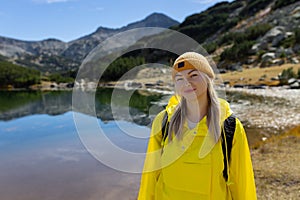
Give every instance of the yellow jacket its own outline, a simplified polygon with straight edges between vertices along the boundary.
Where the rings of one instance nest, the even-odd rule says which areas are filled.
[[[168,137],[162,145],[162,141],[161,126],[164,112],[160,112],[155,118],[152,125],[151,136],[149,140],[147,154],[144,165],[144,171],[142,175],[138,200],[197,200],[225,200],[229,199],[238,200],[256,200],[256,191],[251,160],[246,134],[240,121],[236,118],[236,128],[232,144],[231,157],[229,165],[229,176],[227,184],[223,176],[223,168],[224,168],[222,147],[220,139],[215,145],[214,143],[204,157],[199,158],[201,146],[205,146],[208,129],[206,123],[206,117],[203,118],[194,129],[189,129],[185,123],[184,128],[184,135],[182,140],[177,140],[176,136],[169,144]],[[228,116],[232,114],[228,103],[224,100],[220,99],[221,111],[222,115],[221,120],[224,121]],[[166,109],[170,118],[177,103],[172,97]]]

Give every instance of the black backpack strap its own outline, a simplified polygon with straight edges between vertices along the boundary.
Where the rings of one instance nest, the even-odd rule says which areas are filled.
[[[162,129],[161,127],[162,135],[162,144],[163,144],[167,137],[168,133],[169,126],[168,115],[167,111],[165,111],[164,116],[162,122]]]
[[[224,160],[223,158],[224,163],[223,176],[227,182],[228,179],[228,173],[227,168],[228,168],[227,164],[230,162],[230,158],[231,154],[232,144],[235,131],[236,123],[236,118],[232,113],[224,122],[224,129],[222,129],[221,135],[222,143],[222,148],[223,154]],[[223,130],[225,130],[225,134],[223,131]],[[227,138],[224,138],[224,134],[225,136]],[[227,153],[226,151],[227,149]],[[228,159],[228,163],[227,162]],[[227,157],[228,155],[228,158]]]

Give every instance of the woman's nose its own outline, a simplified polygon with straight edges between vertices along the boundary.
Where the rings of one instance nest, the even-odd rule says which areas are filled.
[[[190,81],[187,79],[185,79],[184,85],[187,86],[189,86],[190,85]]]

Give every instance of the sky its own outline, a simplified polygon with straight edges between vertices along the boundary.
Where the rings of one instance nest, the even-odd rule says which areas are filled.
[[[0,36],[29,41],[36,41],[53,38],[68,42],[86,35],[93,33],[99,26],[110,28],[119,28],[125,26],[130,23],[138,21],[143,19],[154,12],[162,13],[182,23],[186,17],[192,14],[199,13],[223,0],[0,0]]]

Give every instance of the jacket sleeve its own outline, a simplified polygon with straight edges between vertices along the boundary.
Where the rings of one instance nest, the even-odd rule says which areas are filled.
[[[147,152],[144,164],[143,174],[142,172],[140,187],[139,191],[138,200],[153,200],[155,195],[155,188],[158,178],[160,174],[160,167],[161,145],[162,136],[161,131],[161,125],[163,117],[163,113],[159,113],[156,117],[153,122],[150,136],[148,144]]]
[[[229,187],[233,200],[257,200],[256,194],[256,190],[253,171],[251,158],[248,144],[246,135],[243,127],[240,121],[236,118],[236,130],[234,136],[232,147],[230,163],[229,166],[230,166],[229,177],[230,177],[229,182]]]

